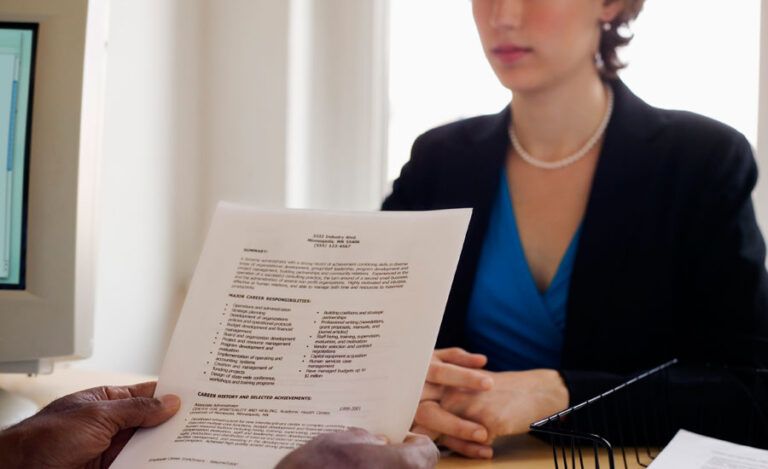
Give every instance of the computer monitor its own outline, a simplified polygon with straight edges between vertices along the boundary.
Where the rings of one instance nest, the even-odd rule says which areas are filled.
[[[0,4],[0,372],[39,373],[49,371],[53,359],[86,357],[91,354],[94,292],[98,171],[101,148],[107,20],[107,2],[100,0],[3,0]]]
[[[34,61],[38,29],[38,25],[33,23],[0,23],[0,289],[24,290],[25,284],[25,240],[26,227],[29,155],[29,142],[34,76]]]

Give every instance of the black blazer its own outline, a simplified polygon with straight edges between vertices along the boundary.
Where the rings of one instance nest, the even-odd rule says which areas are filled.
[[[750,144],[741,134],[719,122],[687,112],[660,110],[647,105],[618,80],[609,82],[614,91],[615,105],[596,170],[583,223],[570,286],[561,370],[574,405],[626,380],[629,375],[676,357],[687,363],[727,362],[760,365],[766,362],[760,344],[768,335],[768,276],[765,269],[765,246],[757,225],[750,197],[758,175]],[[466,346],[465,318],[478,260],[508,149],[509,110],[505,108],[501,113],[464,120],[428,131],[415,141],[410,158],[383,204],[383,210],[419,210],[470,207],[474,210],[438,338],[437,347]],[[697,372],[682,379],[704,398],[717,399],[694,381],[703,374]],[[716,373],[715,380],[729,380]]]

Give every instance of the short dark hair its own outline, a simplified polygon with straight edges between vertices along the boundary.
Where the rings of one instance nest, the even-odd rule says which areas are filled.
[[[617,77],[617,72],[627,66],[619,60],[618,53],[618,48],[625,46],[632,40],[633,35],[626,33],[627,28],[632,21],[636,19],[643,7],[645,0],[606,0],[606,3],[617,1],[621,1],[625,4],[622,12],[612,21],[607,25],[611,26],[604,28],[601,32],[599,51],[602,62],[602,66],[600,69],[601,76],[606,79],[612,79]]]

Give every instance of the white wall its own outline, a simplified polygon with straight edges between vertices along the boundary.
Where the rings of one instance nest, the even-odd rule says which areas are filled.
[[[351,1],[347,0],[293,0],[291,41],[289,155],[290,169],[287,189],[289,206],[299,208],[344,209],[369,210],[378,208],[386,179],[387,87],[386,47],[387,41],[387,15],[386,0]]]
[[[192,256],[199,250],[201,222],[196,200],[201,154],[196,138],[200,128],[198,90],[199,0],[113,0],[111,5],[102,173],[101,240],[97,273],[94,356],[82,364],[86,367],[138,372],[153,372],[157,370],[181,300],[192,265]]]
[[[764,237],[768,237],[768,3],[762,1],[761,6],[762,25],[761,38],[760,99],[758,129],[758,163],[760,171],[760,177],[754,197],[757,213]]]
[[[219,199],[266,207],[285,207],[291,187],[303,195],[292,198],[293,206],[335,208],[376,208],[382,187],[386,104],[382,99],[386,84],[384,62],[385,0],[350,3],[346,0],[112,0],[105,126],[105,158],[103,170],[102,237],[98,276],[94,357],[77,366],[134,372],[157,373],[212,214]],[[299,22],[312,27],[302,44],[290,43],[291,11],[299,4],[303,4],[305,15]],[[288,174],[289,154],[307,171]],[[305,60],[302,74],[289,59],[298,52]],[[289,125],[288,109],[297,111]],[[303,143],[289,149],[287,141]],[[295,80],[289,80],[292,64]]]
[[[203,29],[201,88],[203,125],[200,132],[204,157],[202,191],[205,224],[209,220],[216,203],[221,199],[265,207],[280,207],[285,205],[285,175],[288,53],[288,12],[290,6],[288,0],[205,0],[202,5]]]
[[[287,84],[287,1],[277,0],[112,0],[105,117],[100,256],[97,271],[94,356],[76,366],[139,373],[157,373],[182,303],[213,210],[220,199],[266,206],[284,206]]]

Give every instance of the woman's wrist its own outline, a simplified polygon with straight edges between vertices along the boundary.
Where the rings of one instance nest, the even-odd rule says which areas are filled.
[[[566,377],[561,370],[555,370],[559,379],[559,383],[563,386],[564,391],[566,395],[565,405],[564,408],[571,406],[571,394]]]
[[[559,405],[562,410],[568,407],[570,402],[570,393],[567,386],[563,376],[558,370],[551,370],[553,373],[553,385],[559,397]]]
[[[569,404],[570,394],[563,378],[559,371],[551,369],[536,370],[541,373],[542,383],[541,393],[539,393],[541,414],[542,418],[553,414],[567,408]]]

